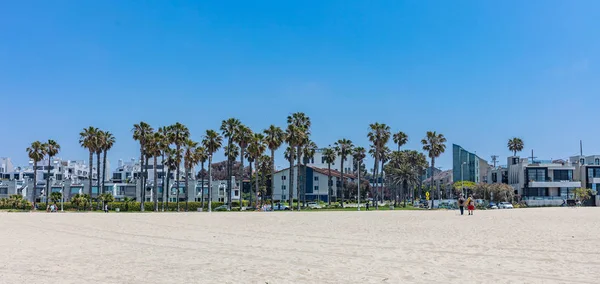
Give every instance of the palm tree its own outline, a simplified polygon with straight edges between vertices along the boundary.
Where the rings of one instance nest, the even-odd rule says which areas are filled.
[[[524,143],[521,138],[514,137],[514,138],[508,140],[508,149],[513,152],[513,156],[516,156],[516,153],[522,151],[524,147]]]
[[[175,145],[176,163],[177,161],[176,170],[176,179],[175,183],[177,188],[177,203],[179,203],[179,197],[180,185],[179,181],[180,173],[180,168],[181,162],[183,158],[181,148],[189,138],[190,134],[189,129],[184,125],[178,122],[170,126],[171,134],[170,138],[171,138],[170,142]],[[179,206],[177,209],[179,210]]]
[[[105,138],[104,131],[100,130],[99,130],[96,135],[97,135],[95,151],[96,153],[96,165],[97,163],[96,169],[97,183],[96,181],[97,187],[97,194],[96,198],[98,198],[102,193],[101,185],[100,178],[101,180],[100,173],[100,168],[101,156],[105,142],[104,140]],[[100,206],[100,204],[97,205]]]
[[[145,148],[150,135],[154,131],[152,127],[147,123],[142,121],[138,124],[134,124],[134,128],[132,129],[133,135],[133,140],[139,141],[140,145],[140,171],[139,176],[141,183],[141,195],[140,206],[141,206],[140,210],[144,212],[145,195],[146,185],[145,183],[146,177],[144,174],[144,168]]]
[[[446,139],[443,134],[438,134],[434,131],[428,131],[425,138],[421,142],[423,145],[423,150],[429,153],[427,154],[431,159],[431,173],[434,173],[435,159],[441,155],[445,151],[446,145],[445,146]]]
[[[211,212],[212,210],[212,176],[211,172],[212,164],[212,158],[215,152],[217,152],[221,147],[223,138],[219,133],[214,130],[207,130],[205,137],[203,141],[203,144],[206,149],[208,156],[208,174],[209,178],[208,203],[208,211]]]
[[[170,185],[169,185],[171,178],[171,173],[177,169],[178,162],[177,157],[176,150],[171,148],[166,148],[165,153],[166,157],[165,164],[167,168],[166,183],[164,187],[163,188],[163,200],[166,204],[166,209],[168,212],[169,208],[169,204],[168,206],[169,199],[169,195]],[[163,206],[163,212],[164,210],[164,206]]]
[[[313,141],[309,141],[303,146],[302,151],[303,160],[304,166],[303,164],[304,170],[304,176],[306,180],[307,174],[307,164],[309,160],[313,158],[317,149],[317,145]],[[306,181],[305,179],[302,193],[303,205],[305,208],[306,204]]]
[[[225,155],[227,159],[227,163],[229,164],[229,179],[231,179],[232,175],[231,176],[233,165],[239,153],[239,147],[235,144],[231,144],[224,147],[224,149]],[[228,210],[232,210],[233,189],[232,187],[229,191],[228,196]]]
[[[253,133],[251,129],[242,124],[238,125],[238,130],[233,140],[239,145],[240,149],[240,163],[241,163],[239,175],[240,189],[240,211],[242,210],[243,204],[243,197],[242,193],[244,173],[244,167],[245,151],[253,137]]]
[[[46,208],[48,205],[48,201],[50,194],[50,170],[52,157],[53,157],[59,153],[60,149],[60,145],[55,141],[50,139],[48,142],[43,144],[46,155],[48,155],[48,166],[47,171],[46,186],[46,190],[45,194],[46,198]]]
[[[34,176],[33,179],[33,183],[32,200],[33,206],[35,209],[36,200],[35,193],[36,195],[37,175],[37,165],[39,161],[43,159],[46,154],[46,148],[44,144],[39,141],[34,141],[26,150],[30,159],[32,159],[34,164],[33,171]]]
[[[199,157],[197,149],[198,143],[188,139],[184,145],[184,162],[185,176],[186,200],[185,211],[188,212],[188,202],[190,194],[189,183],[189,179],[193,174],[193,168],[197,165],[199,161]],[[178,209],[179,212],[179,206]]]
[[[281,128],[274,125],[271,125],[266,129],[262,132],[265,134],[265,141],[271,153],[270,157],[271,161],[271,207],[272,209],[274,204],[273,201],[274,187],[275,171],[276,171],[275,167],[274,156],[275,152],[282,144],[284,140],[285,136],[284,132]]]
[[[405,150],[403,151],[394,151],[389,158],[390,162],[385,166],[386,178],[390,184],[395,188],[401,187],[403,189],[402,194],[404,202],[404,206],[406,206],[406,200],[405,193],[407,193],[408,185],[411,184],[416,184],[420,181],[420,177],[423,170],[427,165],[426,157],[421,152]]]
[[[381,191],[383,191],[383,185],[379,183],[378,168],[378,164],[380,159],[381,152],[383,148],[387,143],[390,137],[390,127],[385,124],[381,124],[376,122],[377,123],[370,124],[370,130],[368,134],[368,138],[372,144],[370,154],[372,154],[375,160],[374,169],[373,167],[374,175],[374,180],[376,184],[375,191],[379,195],[377,187],[378,183],[381,185]],[[378,210],[379,202],[376,202],[375,205]],[[374,202],[379,199],[378,195],[377,198],[374,198]]]
[[[381,182],[380,193],[381,201],[383,202],[385,198],[384,192],[385,180],[383,175],[384,171],[384,166],[387,161],[388,161],[391,154],[391,150],[386,146],[384,145],[381,149],[379,153],[380,155],[379,159],[381,163]]]
[[[255,133],[252,137],[251,141],[248,147],[249,160],[254,161],[255,165],[255,173],[256,171],[255,180],[255,187],[256,201],[258,204],[259,180],[259,176],[258,172],[259,168],[258,165],[260,158],[263,154],[266,149],[265,138],[264,134],[259,133]],[[250,201],[250,207],[252,202],[252,192]]]
[[[398,132],[394,134],[393,135],[393,139],[394,143],[398,146],[398,151],[400,151],[400,148],[408,142],[408,138],[407,134],[401,131]]]
[[[293,146],[289,145],[288,145],[285,150],[284,155],[285,159],[288,160],[290,165],[289,170],[289,176],[290,178],[288,182],[289,186],[288,190],[289,196],[288,195],[289,203],[290,208],[293,208],[293,165],[296,158],[295,148]],[[287,138],[290,135],[286,135]],[[289,126],[288,129],[289,131]]]
[[[204,208],[204,198],[205,200],[204,191],[204,165],[205,163],[208,159],[208,155],[207,150],[205,146],[198,146],[196,150],[199,163],[201,164],[200,179],[201,177],[201,208]]]
[[[103,170],[102,177],[102,190],[103,192],[105,188],[106,174],[107,153],[107,152],[112,149],[112,148],[116,142],[116,140],[112,133],[108,132],[110,131],[105,131],[104,134],[103,145],[102,149],[103,153],[103,167],[102,172]]]
[[[306,183],[305,176],[301,176],[301,169],[302,147],[308,143],[311,132],[310,133],[311,122],[310,118],[302,112],[297,112],[287,117],[287,121],[288,125],[292,125],[297,131],[295,138],[293,141],[296,148],[297,170],[297,185],[296,183],[297,191],[297,210],[300,210],[300,196],[302,192],[301,189],[305,187]]]
[[[82,132],[80,132],[80,138],[79,142],[81,146],[89,150],[89,167],[88,171],[89,175],[89,196],[93,195],[92,194],[92,185],[93,177],[92,175],[93,171],[92,167],[93,163],[93,155],[95,152],[97,144],[97,138],[98,138],[97,134],[99,131],[97,128],[90,126],[88,128],[84,128]]]
[[[356,165],[356,172],[360,174],[362,163],[362,162],[366,156],[366,152],[365,148],[359,146],[359,147],[354,148],[353,151],[352,156],[353,154],[353,159]],[[357,195],[358,193],[359,195],[361,182],[359,178],[357,184],[358,188]],[[357,205],[360,206],[360,205],[361,204]],[[358,202],[358,197],[357,200]]]
[[[340,200],[341,207],[344,207],[344,200],[345,188],[344,184],[345,180],[344,175],[344,168],[343,166],[348,154],[352,153],[354,145],[353,145],[351,140],[345,139],[339,139],[335,144],[335,150],[341,161],[340,166],[341,179],[340,183],[341,189],[340,191],[341,195],[341,202]]]
[[[158,129],[156,138],[159,138],[158,145],[161,152],[162,163],[163,167],[162,174],[163,172],[162,182],[163,196],[161,204],[162,205],[162,209],[163,213],[165,209],[165,202],[168,197],[168,189],[164,187],[166,184],[166,180],[169,178],[168,175],[165,175],[165,169],[167,169],[165,156],[166,156],[170,149],[170,127],[164,126]]]
[[[163,138],[161,133],[156,132],[149,136],[147,141],[146,150],[146,157],[153,157],[153,178],[154,176],[153,187],[154,211],[158,211],[158,172],[157,174],[158,168],[157,162],[158,157],[162,155],[161,146],[161,141]]]
[[[226,150],[226,152],[228,148],[232,154],[231,150],[233,150],[233,143],[239,129],[241,123],[238,119],[234,118],[230,118],[226,120],[223,120],[220,129],[224,137],[228,139]],[[227,161],[227,177],[228,175],[227,184],[227,191],[228,199],[227,206],[228,210],[231,210],[232,204],[232,186],[231,182],[232,172],[232,162],[230,158]]]
[[[323,153],[323,157],[325,161],[328,165],[328,205],[332,205],[331,204],[332,182],[331,169],[331,165],[335,162],[336,156],[336,155],[335,151],[331,148],[326,148]]]

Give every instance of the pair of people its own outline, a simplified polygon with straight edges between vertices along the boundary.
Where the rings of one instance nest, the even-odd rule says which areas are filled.
[[[458,203],[461,215],[464,215],[464,210],[465,204],[467,205],[468,215],[473,215],[474,209],[475,211],[475,206],[473,197],[471,194],[467,200],[465,200],[462,194],[461,194],[458,200]]]

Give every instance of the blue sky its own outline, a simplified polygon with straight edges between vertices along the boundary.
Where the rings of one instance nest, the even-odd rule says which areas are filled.
[[[86,152],[78,144],[78,134],[82,128],[92,125],[113,132],[118,140],[109,157],[115,166],[117,158],[128,159],[137,155],[138,147],[131,137],[131,125],[143,120],[156,127],[180,121],[190,128],[193,140],[201,140],[205,129],[218,129],[223,118],[236,117],[256,131],[273,124],[284,126],[288,113],[305,111],[313,121],[313,139],[320,146],[326,146],[341,138],[349,138],[356,144],[368,147],[366,135],[369,123],[383,122],[410,135],[407,148],[420,149],[420,140],[429,129],[445,134],[448,140],[447,152],[436,162],[445,169],[451,169],[451,144],[456,143],[489,160],[489,155],[498,154],[503,162],[508,154],[505,141],[513,136],[523,137],[527,156],[533,148],[539,158],[564,158],[579,152],[579,139],[584,140],[584,154],[600,154],[600,134],[596,123],[600,100],[600,1],[258,1],[90,1],[71,0],[43,1],[0,1],[0,98],[2,109],[0,156],[10,156],[18,164],[27,163],[25,148],[34,140],[56,139],[62,146],[61,158],[86,159]]]

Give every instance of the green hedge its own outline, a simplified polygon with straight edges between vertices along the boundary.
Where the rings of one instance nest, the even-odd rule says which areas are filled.
[[[124,202],[109,202],[108,204],[110,212],[118,208],[123,212],[140,212],[140,202],[128,202],[127,204]],[[197,211],[201,206],[201,202],[188,202],[188,211]],[[63,207],[65,211],[77,211],[78,209],[75,205],[70,202],[64,202]],[[168,202],[168,208],[165,202],[165,211],[177,211],[177,206],[176,202]],[[145,211],[154,211],[154,202],[145,202]],[[93,202],[92,207],[92,211],[101,210],[101,203]],[[239,210],[239,202],[232,202],[232,210]],[[213,209],[224,204],[223,202],[212,202],[212,207]],[[13,207],[4,204],[0,204],[0,209],[14,209]],[[181,211],[185,211],[186,207],[185,202],[180,202],[179,205]],[[45,203],[38,203],[39,210],[46,210]],[[204,202],[204,211],[208,211],[208,202]],[[161,201],[157,204],[160,212],[163,207]],[[244,200],[243,205],[248,207],[248,201]],[[86,211],[90,210],[88,203],[85,207]],[[61,207],[60,201],[57,205],[59,211]],[[78,208],[82,211],[84,208]]]

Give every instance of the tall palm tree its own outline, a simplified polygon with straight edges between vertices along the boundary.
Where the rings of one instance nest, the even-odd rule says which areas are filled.
[[[297,192],[297,210],[300,210],[300,200],[303,187],[304,189],[306,184],[306,179],[304,175],[300,176],[303,171],[301,171],[302,147],[308,143],[311,132],[310,133],[311,122],[310,118],[302,112],[297,112],[287,117],[287,123],[295,128],[297,132],[296,138],[294,141],[294,145],[296,148],[297,170],[297,182],[296,186]]]
[[[177,166],[176,173],[176,179],[175,183],[177,187],[177,204],[179,201],[180,183],[179,179],[180,175],[180,168],[183,157],[182,156],[182,151],[181,149],[189,138],[190,134],[189,129],[184,125],[178,122],[170,126],[171,133],[170,137],[171,139],[171,143],[175,145]],[[177,209],[179,210],[179,206]]]
[[[96,135],[97,135],[95,148],[96,158],[96,175],[97,179],[96,183],[97,187],[97,194],[96,198],[98,202],[98,197],[100,197],[102,193],[101,184],[101,178],[100,174],[101,170],[100,168],[101,156],[105,142],[105,136],[104,131],[100,130],[99,130]],[[99,202],[97,206],[100,206]],[[91,194],[90,197],[92,197]]]
[[[51,162],[52,158],[60,152],[60,145],[55,141],[50,139],[49,141],[43,144],[45,152],[48,157],[48,164],[46,182],[46,190],[45,194],[46,198],[46,208],[48,205],[48,201],[50,194],[50,172]]]
[[[198,161],[201,165],[200,177],[201,181],[201,208],[204,208],[204,198],[205,200],[204,191],[204,178],[205,174],[204,173],[204,166],[206,162],[208,159],[208,155],[207,150],[205,146],[198,146],[196,150]],[[204,144],[204,142],[201,143]]]
[[[240,151],[240,164],[241,164],[239,173],[240,191],[240,198],[239,202],[240,210],[241,212],[243,205],[243,198],[242,191],[243,187],[244,171],[244,167],[245,151],[253,137],[253,133],[251,129],[241,123],[238,127],[238,131],[233,139],[239,145]]]
[[[234,118],[230,118],[226,120],[223,120],[220,129],[224,137],[228,139],[226,150],[226,152],[228,148],[230,151],[233,150],[234,137],[236,137],[238,131],[241,123],[238,119]],[[228,199],[227,206],[228,210],[231,210],[232,204],[232,185],[231,181],[232,173],[232,167],[233,167],[231,159],[227,159],[227,177],[228,175],[227,184],[227,191]]]
[[[380,155],[379,159],[381,163],[381,176],[380,174],[381,180],[380,192],[379,196],[381,197],[381,201],[383,202],[385,198],[384,189],[385,184],[384,173],[384,166],[387,161],[388,161],[391,154],[391,150],[385,145],[381,149],[379,153]]]
[[[366,156],[366,152],[365,148],[359,146],[354,148],[352,153],[354,162],[356,166],[356,172],[360,174],[362,163]],[[360,190],[361,182],[359,178],[357,182],[358,189],[357,194],[361,191]],[[357,205],[360,206],[360,205],[361,204]]]
[[[166,208],[164,207],[166,199],[168,198],[168,189],[165,187],[166,183],[166,179],[169,179],[168,175],[165,175],[165,169],[167,168],[165,156],[166,156],[170,149],[170,126],[163,126],[158,129],[156,136],[159,140],[158,141],[158,145],[161,152],[162,164],[163,167],[162,172],[163,173],[162,182],[163,196],[161,204],[162,206],[162,212]]]
[[[170,187],[171,173],[176,170],[177,170],[177,166],[178,164],[176,150],[171,148],[167,148],[165,151],[166,159],[165,164],[167,168],[166,183],[164,187],[163,188],[163,200],[166,204],[166,209],[168,212],[169,208],[169,195]],[[163,212],[165,209],[163,204],[163,206]]]
[[[211,212],[212,210],[212,175],[211,171],[212,165],[212,158],[215,152],[217,152],[221,147],[223,138],[219,133],[214,130],[207,130],[203,142],[203,144],[206,149],[208,156],[208,173],[209,179],[208,202],[208,211]]]
[[[339,139],[335,144],[335,150],[341,161],[340,166],[341,179],[340,183],[341,189],[340,191],[341,195],[341,199],[340,203],[343,208],[344,206],[344,199],[345,191],[344,180],[345,182],[344,173],[344,161],[347,160],[347,155],[352,153],[354,145],[353,145],[351,140],[345,139]]]
[[[335,151],[331,148],[326,148],[323,152],[323,156],[324,160],[328,165],[328,205],[332,205],[331,204],[332,184],[333,185],[331,173],[331,165],[335,162],[336,156],[336,155]]]
[[[446,139],[443,134],[439,134],[434,131],[428,131],[425,138],[421,142],[423,145],[423,150],[427,152],[429,157],[431,160],[431,173],[434,173],[435,159],[445,152],[446,144],[445,146]],[[440,194],[438,191],[438,195]]]
[[[309,160],[313,158],[317,149],[317,144],[310,140],[303,146],[302,150],[304,174],[305,179],[303,188],[302,193],[303,206],[306,207],[306,186],[307,180],[306,182],[307,172],[307,164]]]
[[[224,147],[224,149],[225,155],[227,159],[227,163],[231,166],[229,167],[230,171],[228,172],[232,173],[233,164],[234,164],[237,157],[239,153],[239,147],[235,144],[231,144]],[[228,210],[232,210],[233,189],[233,184],[232,187],[229,192],[228,197]],[[232,175],[229,175],[229,179],[231,179]]]
[[[398,132],[394,134],[393,135],[393,139],[394,143],[398,146],[398,151],[400,151],[400,148],[408,142],[408,138],[407,134],[401,131]]]
[[[145,167],[144,168],[145,149],[147,140],[149,139],[150,133],[153,133],[153,128],[147,123],[142,121],[138,124],[134,124],[134,126],[132,130],[133,134],[133,140],[139,141],[140,147],[140,171],[139,176],[141,183],[141,191],[140,210],[144,212],[145,194],[146,186],[145,182],[146,178],[144,175],[144,171]]]
[[[184,164],[186,179],[185,178],[186,198],[185,212],[189,211],[188,210],[188,200],[191,193],[195,192],[194,190],[190,191],[189,186],[189,178],[193,176],[194,168],[199,162],[199,158],[198,143],[188,139],[184,145]]]
[[[39,141],[35,141],[26,149],[29,158],[33,160],[33,175],[34,173],[33,181],[32,201],[33,206],[35,209],[36,202],[36,198],[35,193],[36,195],[37,175],[37,165],[39,161],[43,159],[46,154],[46,148],[44,144]]]
[[[294,147],[288,144],[284,153],[284,158],[289,161],[290,166],[289,169],[289,179],[288,184],[289,186],[288,191],[289,197],[288,195],[290,209],[291,208],[293,208],[293,172],[294,162],[296,158],[296,154],[295,149]],[[288,136],[286,135],[286,137],[290,137]]]
[[[93,195],[92,194],[93,170],[93,155],[95,152],[95,148],[97,144],[97,138],[98,138],[97,134],[100,130],[94,127],[90,126],[88,128],[84,128],[82,132],[80,132],[80,138],[79,142],[82,147],[88,149],[89,153],[89,170],[88,168],[89,196]]]
[[[116,140],[112,133],[108,131],[104,131],[103,148],[102,146],[103,155],[102,184],[102,191],[104,192],[105,188],[106,174],[107,152],[112,149],[112,148],[116,142]]]
[[[368,134],[368,137],[371,143],[372,150],[370,152],[373,156],[375,160],[374,169],[373,167],[374,175],[374,179],[376,184],[375,191],[379,195],[377,187],[378,185],[381,187],[381,191],[383,191],[383,185],[379,182],[378,169],[378,164],[380,160],[380,154],[384,146],[387,144],[390,137],[390,127],[385,124],[381,124],[376,122],[377,123],[370,124],[370,130]],[[378,209],[379,202],[376,202],[375,206]],[[379,199],[378,195],[374,200],[374,202]]]
[[[255,133],[252,137],[248,147],[249,158],[255,163],[255,173],[256,171],[255,180],[255,187],[256,201],[258,204],[259,180],[259,168],[258,164],[261,157],[266,149],[265,138],[264,134],[259,133]],[[252,192],[251,194],[250,205],[251,207],[252,197]]]
[[[146,157],[153,157],[153,179],[154,177],[153,186],[153,193],[154,211],[158,212],[158,161],[158,157],[162,155],[161,147],[160,143],[163,138],[160,133],[156,132],[149,136],[147,141],[146,150]]]
[[[522,139],[520,138],[515,137],[513,138],[508,140],[508,149],[513,152],[513,156],[516,156],[516,153],[522,151],[524,147],[524,143]]]
[[[282,144],[284,142],[285,134],[281,128],[274,125],[270,125],[269,128],[265,129],[263,132],[265,136],[265,142],[270,150],[271,168],[271,207],[272,209],[274,204],[273,201],[274,188],[275,170],[276,172],[274,158],[275,152]]]

